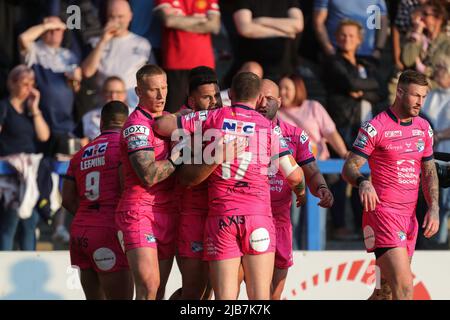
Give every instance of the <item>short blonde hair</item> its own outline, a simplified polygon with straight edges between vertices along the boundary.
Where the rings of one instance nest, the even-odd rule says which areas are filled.
[[[335,35],[338,35],[341,31],[343,27],[349,26],[353,26],[357,28],[361,41],[364,37],[364,29],[362,25],[358,22],[354,20],[348,19],[344,19],[340,21],[336,29]]]
[[[9,91],[11,91],[13,87],[25,74],[30,76],[34,78],[34,71],[30,68],[24,64],[20,64],[16,66],[9,72],[7,80],[7,86]]]

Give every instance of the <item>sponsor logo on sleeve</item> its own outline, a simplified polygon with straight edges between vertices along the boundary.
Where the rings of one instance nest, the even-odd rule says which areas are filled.
[[[281,128],[279,126],[275,126],[273,129],[274,134],[280,136],[282,135]]]
[[[370,138],[371,137],[375,137],[373,136],[377,135],[377,131],[374,126],[367,121],[362,125],[361,129],[362,128],[365,132],[366,131]]]
[[[354,146],[360,148],[360,149],[364,149],[367,145],[368,141],[368,137],[364,134],[360,132],[359,132],[357,137],[354,143]]]
[[[300,142],[303,144],[307,141],[309,137],[308,138],[308,134],[304,131],[303,130],[300,136]]]
[[[279,137],[280,145],[283,148],[288,148],[288,144],[284,137],[282,136]]]
[[[402,137],[402,132],[401,130],[398,130],[394,131],[386,131],[385,133],[385,137],[389,138]]]
[[[419,152],[423,152],[425,148],[425,144],[423,140],[421,139],[419,139],[416,145],[417,147],[417,151]]]
[[[126,138],[131,135],[138,134],[144,135],[147,136],[149,135],[150,131],[148,127],[141,125],[134,125],[127,127],[123,132],[123,137]]]
[[[433,136],[433,131],[431,127],[431,125],[428,130],[428,134],[431,139]]]
[[[425,136],[425,134],[423,130],[415,129],[412,130],[412,135],[413,137],[418,136]]]
[[[130,136],[127,140],[128,151],[129,150],[133,150],[149,146],[149,144],[148,137],[145,135],[138,135],[134,136]]]
[[[195,117],[196,113],[195,112],[191,112],[191,113],[184,115],[185,122],[186,121],[188,121]]]
[[[208,115],[208,110],[203,110],[198,112],[198,117],[200,121],[205,121],[207,119]]]

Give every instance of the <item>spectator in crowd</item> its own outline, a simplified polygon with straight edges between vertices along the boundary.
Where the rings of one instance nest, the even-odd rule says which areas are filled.
[[[450,153],[450,55],[437,57],[433,77],[439,87],[433,90],[428,94],[423,106],[422,111],[429,121],[433,128],[434,132],[434,151]],[[442,188],[440,191],[440,227],[437,236],[436,242],[441,245],[447,244],[448,238],[448,217],[450,210],[450,197],[449,188]]]
[[[148,0],[144,1],[140,0],[131,0],[129,1],[133,16],[130,26],[130,31],[147,39],[151,44],[152,48],[149,60],[150,63],[161,65],[162,61],[161,52],[161,22],[156,16],[151,13],[156,5],[156,0]]]
[[[128,105],[133,108],[137,105],[138,100],[134,89],[136,85],[135,75],[137,70],[149,60],[151,50],[151,46],[148,40],[129,31],[128,29],[132,18],[132,14],[129,3],[123,0],[113,0],[108,3],[107,14],[108,19],[101,37],[92,39],[95,46],[93,50],[81,64],[84,77],[91,77],[95,75],[98,88],[101,88],[106,78],[110,76],[120,76],[125,82],[127,91]]]
[[[37,153],[37,141],[44,142],[48,140],[50,135],[50,131],[48,126],[39,107],[40,103],[40,92],[34,88],[35,80],[35,76],[32,69],[24,65],[19,65],[12,69],[8,76],[7,83],[10,95],[6,98],[0,101],[0,157],[15,155],[20,153],[31,154]],[[0,250],[13,250],[14,242],[16,231],[19,233],[18,238],[21,250],[36,250],[36,236],[35,232],[39,217],[37,212],[34,209],[30,218],[24,219],[20,219],[17,209],[6,206],[4,194],[2,189],[2,204],[0,207]]]
[[[328,93],[327,104],[329,112],[343,138],[348,148],[352,145],[362,122],[370,118],[371,106],[380,100],[378,91],[379,85],[375,77],[375,67],[366,60],[361,59],[356,56],[357,49],[363,41],[363,29],[358,22],[350,20],[343,20],[339,25],[336,32],[337,48],[337,53],[330,61],[327,67],[327,76],[325,80]]]
[[[391,28],[392,32],[392,41],[393,55],[395,66],[398,71],[402,71],[405,67],[401,60],[401,49],[403,45],[406,40],[406,36],[412,27],[412,21],[411,17],[414,11],[419,8],[423,5],[429,1],[427,0],[401,0],[398,4],[397,14]]]
[[[256,61],[263,67],[265,77],[277,82],[282,75],[292,73],[297,65],[298,36],[303,30],[303,16],[297,0],[269,0],[265,1],[251,0],[239,0],[237,3],[233,17],[238,34],[237,43],[233,66],[229,69],[232,76],[242,64],[247,61]]]
[[[327,109],[331,117],[335,122],[339,132],[343,138],[347,148],[350,148],[357,135],[361,123],[371,118],[372,105],[380,100],[379,91],[379,85],[375,77],[375,69],[368,60],[357,58],[356,53],[363,40],[363,29],[358,22],[350,20],[342,20],[338,26],[336,34],[337,48],[336,54],[330,61],[326,68],[327,74],[325,81],[327,88]],[[347,184],[340,177],[334,184],[329,180],[329,185],[335,196],[336,200],[331,210],[331,215],[339,218],[334,219],[336,230],[335,237],[342,240],[355,237],[343,228],[345,208],[345,193]],[[361,225],[361,206],[357,192],[352,192],[351,204],[353,208],[354,224],[358,232]]]
[[[41,108],[45,119],[51,130],[52,135],[47,152],[53,155],[58,152],[63,153],[69,153],[61,150],[65,150],[71,133],[75,127],[73,116],[73,109],[75,93],[79,88],[81,77],[81,73],[76,56],[69,50],[61,47],[66,27],[59,17],[52,16],[44,19],[43,23],[32,27],[28,29],[19,36],[19,43],[22,56],[27,66],[32,67],[35,73],[37,86],[41,94]]]
[[[384,0],[314,0],[314,27],[318,40],[322,47],[324,53],[328,56],[336,54],[338,46],[336,35],[341,19],[350,19],[359,22],[363,28],[364,37],[358,49],[357,54],[371,60],[379,60],[386,43],[388,28],[387,8]],[[368,9],[373,8],[373,16],[369,18]]]
[[[61,47],[66,26],[59,17],[51,16],[44,19],[42,24],[29,28],[19,36],[19,43],[22,57],[27,65],[33,68],[36,76],[36,82],[41,95],[41,108],[45,119],[51,129],[51,136],[45,147],[45,154],[51,156],[55,155],[61,160],[66,160],[68,155],[75,153],[79,147],[79,140],[77,144],[73,134],[75,128],[74,113],[74,106],[75,94],[80,88],[81,70],[78,66],[79,61],[73,52]],[[55,230],[54,239],[68,242],[69,236],[64,224],[65,218],[65,210],[61,209],[54,219]]]
[[[348,151],[342,138],[338,132],[335,124],[323,106],[319,102],[308,99],[305,85],[303,79],[295,75],[291,75],[282,78],[279,83],[281,100],[282,105],[278,114],[281,119],[291,124],[302,128],[308,133],[312,147],[314,156],[319,160],[327,160],[330,156],[327,146],[328,142],[339,157],[344,159]]]
[[[215,60],[212,43],[211,34],[218,34],[220,30],[220,12],[217,0],[207,0],[194,2],[189,0],[158,0],[154,12],[159,15],[162,20],[163,25],[162,50],[162,65],[167,74],[167,79],[169,88],[165,110],[169,112],[176,112],[183,104],[188,91],[189,74],[189,70],[195,67],[203,65],[215,69]]]
[[[281,101],[281,108],[278,114],[280,118],[290,124],[303,128],[308,134],[312,152],[317,160],[326,160],[330,158],[330,153],[327,146],[327,142],[339,157],[345,159],[348,152],[347,148],[333,121],[323,106],[317,101],[307,99],[307,91],[303,79],[295,75],[283,77],[279,82]],[[346,226],[344,213],[339,211],[339,206],[338,209],[331,210],[334,236],[336,239],[348,237],[350,233]],[[296,228],[303,229],[304,219],[304,215],[300,215],[300,220]],[[339,178],[328,174],[327,180],[331,183]],[[294,225],[298,222],[293,219]]]
[[[404,66],[408,68],[413,68],[431,78],[433,69],[436,63],[437,59],[440,55],[450,55],[450,38],[445,31],[445,24],[447,20],[447,14],[445,6],[438,0],[433,0],[423,6],[420,11],[416,12],[413,16],[413,28],[409,34],[406,42],[402,50],[401,56]],[[437,85],[433,80],[431,83],[433,88]]]
[[[101,104],[96,108],[90,111],[83,116],[75,131],[76,131],[77,136],[88,139],[88,141],[83,141],[83,145],[97,137],[100,133],[100,122],[102,106],[109,102],[114,100],[126,103],[127,95],[126,86],[124,81],[120,78],[116,76],[111,76],[106,79],[101,90],[102,100]]]

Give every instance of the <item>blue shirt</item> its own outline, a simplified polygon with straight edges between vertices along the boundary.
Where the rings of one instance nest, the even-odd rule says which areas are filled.
[[[37,138],[35,132],[32,115],[28,114],[26,107],[24,113],[18,113],[11,104],[8,97],[0,101],[0,124],[1,128],[0,137],[0,156],[5,156],[20,153],[37,153]]]
[[[139,35],[146,38],[150,43],[153,48],[161,48],[161,23],[157,17],[153,14],[153,10],[156,1],[152,0],[131,0],[129,1],[133,14],[133,18],[130,25],[130,31]]]
[[[328,14],[326,22],[326,26],[329,38],[334,47],[336,48],[335,32],[341,20],[346,19],[350,19],[359,22],[364,29],[364,38],[362,43],[357,52],[358,55],[371,56],[376,46],[376,28],[373,28],[372,25],[376,19],[374,20],[373,15],[376,14],[370,6],[374,5],[378,7],[381,16],[387,16],[387,8],[384,0],[314,0],[314,11],[327,10]]]
[[[26,64],[34,70],[37,87],[41,94],[40,108],[47,123],[53,133],[63,134],[72,132],[75,127],[73,112],[75,95],[68,83],[64,73],[69,72],[78,65],[78,61],[75,55],[67,49],[61,48],[53,48],[49,47],[40,40],[32,45],[25,58]]]

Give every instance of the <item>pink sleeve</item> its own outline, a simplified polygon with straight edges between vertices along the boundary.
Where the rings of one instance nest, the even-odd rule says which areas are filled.
[[[124,139],[127,146],[127,150],[128,154],[143,150],[147,150],[152,151],[154,150],[154,136],[152,130],[148,124],[130,123],[123,129],[122,134]]]
[[[363,123],[360,129],[358,135],[353,144],[352,151],[353,152],[367,159],[371,154],[375,148],[377,141],[378,133],[374,125],[370,121],[366,121],[368,122]]]
[[[425,137],[425,148],[423,154],[422,161],[427,161],[433,159],[433,131],[430,125],[428,123],[428,130],[426,130]]]
[[[310,162],[315,161],[314,155],[313,155],[311,151],[312,149],[310,144],[310,140],[307,134],[304,130],[296,129],[295,133],[295,140],[296,150],[295,159],[297,163],[301,166],[302,166]]]
[[[282,134],[281,128],[280,127],[276,125],[272,125],[271,128],[271,133],[270,137],[271,145],[271,157],[272,159],[276,158],[280,158],[285,155],[291,154],[289,147],[285,139]]]
[[[334,122],[331,118],[328,113],[325,109],[319,102],[315,101],[313,101],[314,107],[314,111],[319,123],[321,135],[326,136],[336,131],[336,127]]]
[[[186,130],[189,134],[193,134],[199,127],[207,127],[209,123],[213,117],[209,111],[205,110],[189,113],[185,115],[181,115],[177,117],[177,124],[178,128]]]

